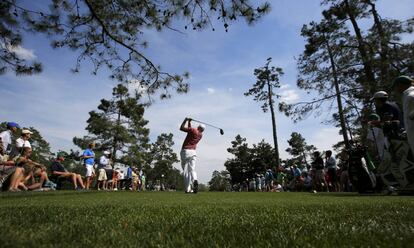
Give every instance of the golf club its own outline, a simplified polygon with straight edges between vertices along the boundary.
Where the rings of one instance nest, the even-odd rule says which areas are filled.
[[[223,129],[220,128],[210,124],[197,120],[193,119],[190,120],[206,125],[220,130],[220,134],[223,135],[224,135],[224,133]]]

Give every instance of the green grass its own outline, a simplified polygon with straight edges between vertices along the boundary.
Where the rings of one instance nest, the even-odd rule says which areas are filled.
[[[414,247],[414,196],[360,196],[353,194],[268,193],[215,193],[203,192],[196,195],[190,195],[179,192],[140,192],[66,192],[0,193],[0,247],[67,247],[71,246],[86,247],[173,247]]]

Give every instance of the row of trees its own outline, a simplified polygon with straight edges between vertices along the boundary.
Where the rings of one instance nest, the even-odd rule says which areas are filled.
[[[382,18],[376,7],[376,0],[322,0],[321,5],[327,8],[322,12],[323,16],[322,20],[318,22],[313,21],[304,25],[300,35],[306,39],[305,49],[297,60],[298,72],[297,86],[309,95],[317,95],[306,101],[294,103],[279,102],[279,110],[296,122],[304,119],[312,114],[331,113],[332,117],[325,122],[340,128],[340,132],[344,140],[334,146],[337,148],[343,147],[350,148],[352,138],[363,142],[366,134],[367,116],[374,111],[370,99],[375,92],[381,90],[390,91],[390,86],[393,79],[402,74],[411,74],[414,70],[414,41],[404,41],[404,36],[411,35],[414,31],[414,17],[404,20]],[[262,109],[265,113],[270,109],[272,121],[272,127],[276,162],[279,161],[279,156],[274,105],[276,99],[280,97],[275,91],[280,85],[280,78],[283,74],[283,70],[278,67],[270,66],[271,58],[268,58],[264,66],[253,70],[257,80],[250,90],[244,94],[248,96],[254,96],[254,100],[263,102]],[[361,28],[368,24],[366,29]]]
[[[285,150],[292,156],[289,159],[276,161],[275,150],[271,145],[263,140],[257,144],[249,146],[246,139],[239,135],[238,134],[231,143],[231,147],[226,150],[233,156],[224,163],[226,170],[222,171],[213,171],[212,178],[209,183],[210,190],[223,191],[228,189],[229,185],[241,183],[247,179],[255,178],[259,174],[263,174],[268,169],[275,170],[280,165],[290,166],[294,164],[301,168],[303,168],[310,164],[309,157],[316,149],[316,147],[312,145],[308,145],[302,135],[294,131],[288,141],[289,147]]]

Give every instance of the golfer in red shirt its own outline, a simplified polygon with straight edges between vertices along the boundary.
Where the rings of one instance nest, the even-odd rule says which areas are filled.
[[[185,118],[183,122],[180,127],[180,131],[187,132],[187,135],[183,143],[182,149],[180,154],[181,156],[181,163],[184,174],[184,185],[185,193],[198,193],[198,186],[197,175],[195,170],[196,156],[196,147],[199,141],[201,140],[203,131],[204,131],[205,127],[202,123],[196,128],[191,128],[191,124],[192,118]],[[185,127],[186,122],[188,122],[188,127]]]

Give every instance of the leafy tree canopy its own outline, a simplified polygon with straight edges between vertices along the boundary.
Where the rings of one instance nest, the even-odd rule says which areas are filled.
[[[41,72],[42,64],[38,61],[32,63],[18,56],[16,50],[23,42],[25,32],[46,34],[54,48],[60,48],[65,47],[75,51],[78,55],[76,64],[72,70],[78,72],[83,62],[88,60],[93,66],[93,73],[96,74],[100,68],[105,67],[110,70],[110,77],[121,83],[126,82],[137,83],[150,94],[154,94],[161,89],[160,98],[170,97],[168,89],[173,88],[177,93],[187,92],[188,84],[183,80],[188,77],[188,72],[181,75],[165,72],[149,58],[144,53],[144,48],[148,46],[145,36],[145,32],[152,29],[160,31],[167,29],[178,31],[176,27],[182,25],[186,29],[202,30],[208,28],[214,29],[213,24],[218,18],[227,32],[229,25],[239,19],[243,19],[252,24],[270,10],[270,5],[266,2],[258,6],[247,0],[163,0],[60,0],[30,1],[4,0],[0,3],[0,73],[5,73],[8,69],[19,75],[28,75]]]

